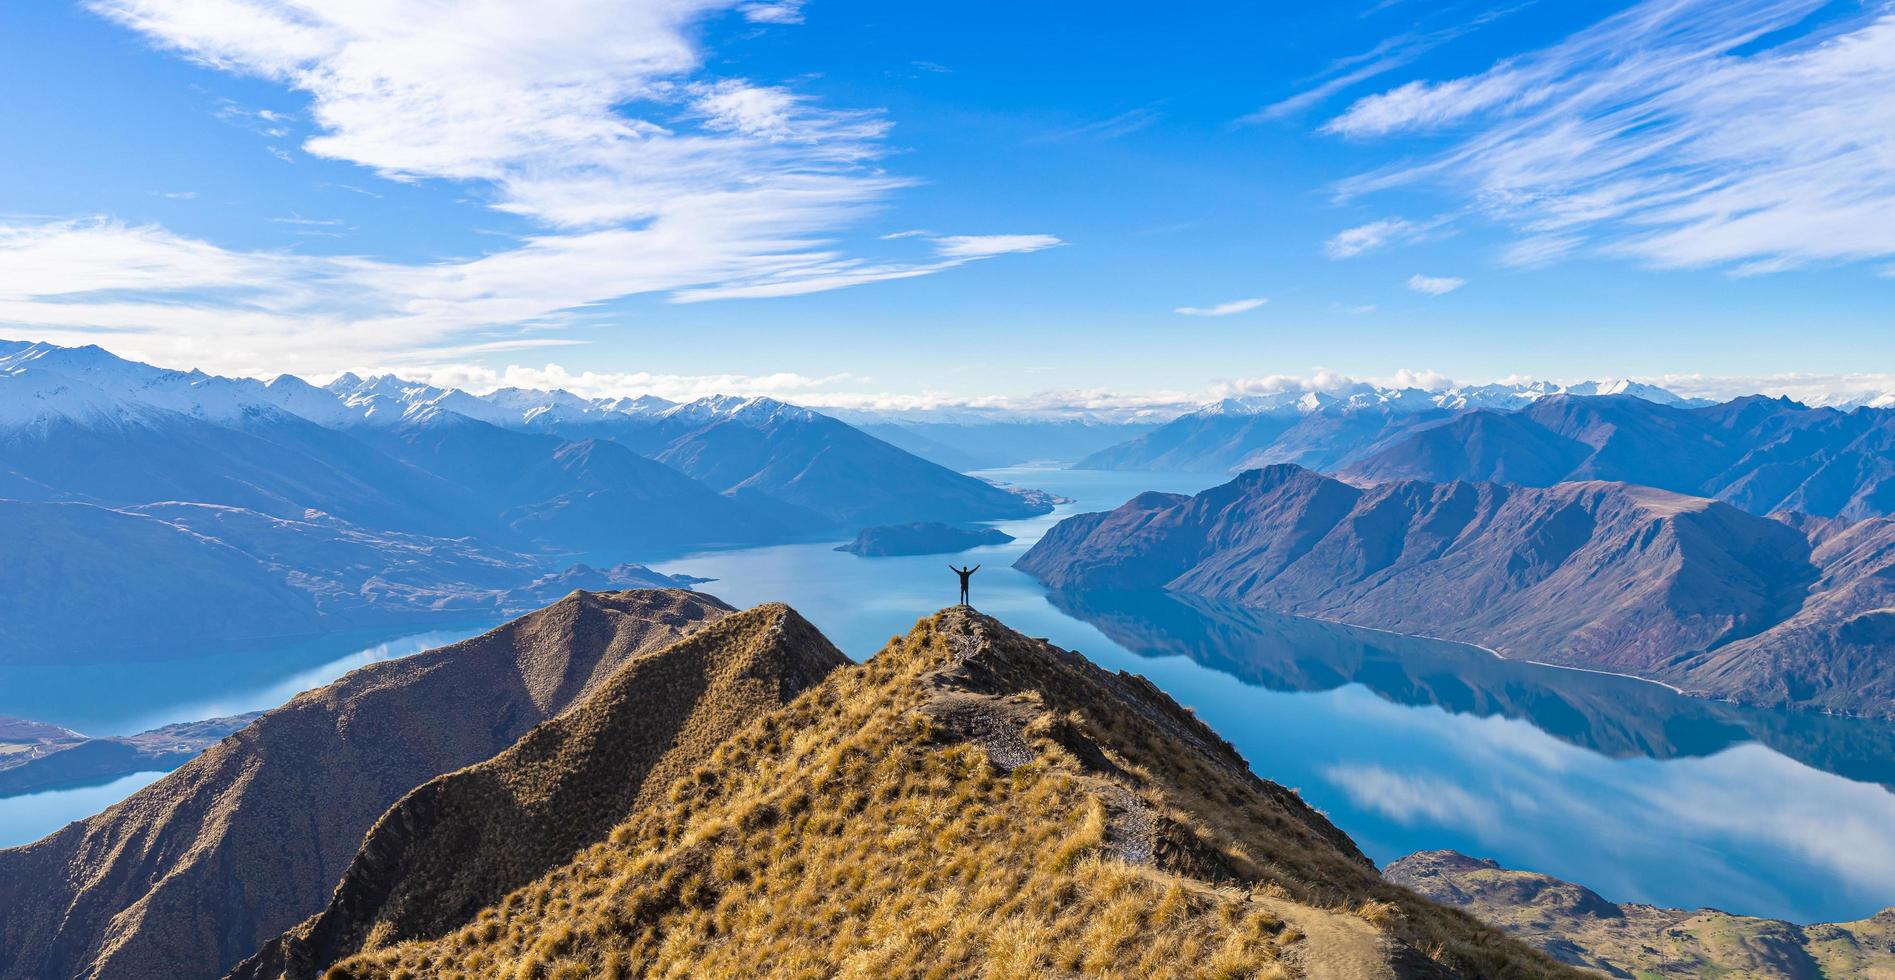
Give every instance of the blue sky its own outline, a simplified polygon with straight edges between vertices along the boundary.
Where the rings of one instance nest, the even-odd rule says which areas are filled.
[[[446,383],[564,384],[589,393],[758,391],[818,404],[1172,405],[1324,372],[1374,379],[1639,376],[1706,393],[1895,389],[1895,16],[1885,4],[1776,0],[1457,4],[1380,0],[1331,5],[1067,5],[649,0],[639,3],[104,1],[0,7],[0,335],[86,342],[174,366],[257,374],[388,368]]]

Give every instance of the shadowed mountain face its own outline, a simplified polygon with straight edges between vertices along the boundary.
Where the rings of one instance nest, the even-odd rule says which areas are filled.
[[[215,421],[142,406],[129,406],[103,418],[56,418],[29,426],[0,427],[0,497],[31,501],[73,501],[115,506],[181,501],[233,506],[283,518],[302,518],[312,508],[359,526],[442,535],[494,532],[498,528],[480,513],[478,503],[453,484],[391,458],[349,435],[271,408],[257,408],[235,418]]]
[[[1447,851],[1417,852],[1388,865],[1386,878],[1441,904],[1462,909],[1525,940],[1563,962],[1620,977],[1688,977],[1875,978],[1895,976],[1895,908],[1858,922],[1800,926],[1779,920],[1734,915],[1713,909],[1688,910],[1613,903],[1584,887],[1541,874],[1505,869],[1494,862]]]
[[[630,810],[654,805],[671,782],[707,762],[712,749],[748,721],[783,704],[848,661],[814,628],[786,606],[769,605],[730,615],[678,644],[632,660],[569,712],[537,728],[492,759],[430,781],[406,796],[374,825],[323,913],[270,944],[234,972],[236,977],[319,976],[333,962],[367,947],[441,935],[606,835]]]
[[[1654,404],[1639,399],[1553,397],[1513,414],[1477,411],[1414,432],[1403,439],[1358,457],[1340,470],[1353,480],[1495,480],[1543,486],[1558,482],[1597,479],[1635,483],[1724,500],[1753,513],[1788,511],[1855,519],[1895,514],[1895,412],[1867,408],[1847,413],[1754,396],[1697,410]]]
[[[1879,652],[1880,610],[1890,605],[1891,529],[1880,522],[1831,534],[1819,545],[1790,524],[1754,516],[1718,502],[1624,484],[1593,482],[1533,488],[1493,484],[1401,482],[1357,487],[1290,465],[1252,471],[1193,498],[1148,493],[1109,513],[1080,515],[1057,525],[1016,564],[1056,589],[1178,590],[1294,614],[1489,645],[1504,655],[1637,674],[1707,694],[1766,704],[1817,707],[1877,715],[1895,714],[1895,670]]]
[[[1501,658],[1471,646],[1279,614],[1239,604],[1170,592],[1109,593],[1053,592],[1047,598],[1063,612],[1092,625],[1121,647],[1145,657],[1184,657],[1249,684],[1281,691],[1324,691],[1356,683],[1397,704],[1439,707],[1455,713],[1521,719],[1564,741],[1617,758],[1706,757],[1747,741],[1758,741],[1813,768],[1895,789],[1895,726],[1820,713],[1759,710],[1723,701],[1685,697],[1646,681],[1591,672],[1576,672]]]
[[[367,666],[276,709],[113,808],[25,847],[0,851],[0,979],[86,976],[168,979],[218,975],[268,939],[321,909],[376,818],[411,789],[438,775],[490,757],[606,682],[623,664],[725,617],[730,608],[707,596],[672,590],[595,595],[578,593],[475,639],[400,660]]]
[[[227,506],[173,503],[111,509],[91,504],[0,501],[0,555],[31,556],[31,560],[8,560],[0,589],[0,659],[10,663],[126,662],[244,650],[344,628],[395,628],[452,617],[477,623],[535,608],[576,588],[668,587],[681,583],[637,565],[623,565],[601,572],[579,565],[551,573],[540,558],[458,539],[364,530],[318,514],[290,520]],[[173,624],[172,630],[152,631],[152,623]]]
[[[958,421],[903,418],[895,414],[839,413],[841,418],[865,432],[923,458],[961,472],[1037,463],[1069,463],[1155,429],[1157,424],[1001,417]]]
[[[390,627],[427,616],[481,618],[537,606],[516,601],[577,562],[616,567],[704,548],[781,543],[886,521],[1005,519],[1047,512],[1051,504],[929,463],[827,416],[764,399],[709,398],[684,405],[645,400],[586,400],[566,393],[502,391],[487,399],[389,378],[342,378],[325,390],[286,376],[269,383],[153,368],[97,349],[8,342],[0,347],[0,507],[16,518],[0,526],[0,614],[0,658],[4,662],[141,660],[194,650],[229,651],[342,629]],[[179,626],[153,643],[146,625],[156,618]]]
[[[706,484],[766,510],[773,504],[779,514],[799,514],[824,527],[847,527],[920,520],[951,522],[1031,516],[1047,512],[1051,507],[906,452],[829,416],[763,398],[727,405],[687,404],[654,416],[628,416],[557,423],[551,428],[569,438],[603,438],[620,442]]]
[[[942,611],[862,665],[843,665],[787,705],[747,723],[705,755],[680,738],[677,770],[600,761],[600,753],[640,757],[639,719],[668,711],[669,696],[647,686],[603,687],[574,712],[536,731],[493,761],[430,783],[382,818],[326,912],[239,970],[239,977],[392,977],[410,975],[1033,975],[1117,971],[1144,976],[1258,975],[1559,978],[1574,974],[1466,917],[1439,909],[1385,883],[1347,838],[1291,792],[1256,777],[1227,743],[1141,677],[1112,673],[968,610]],[[786,609],[766,607],[728,618],[661,655],[700,662],[733,656],[726,650],[819,650],[825,645]],[[494,868],[522,868],[585,837],[585,847],[502,896],[479,884]],[[553,820],[562,800],[585,801],[571,830]],[[763,654],[819,670],[830,658]],[[496,816],[518,805],[525,815],[517,834]],[[541,828],[558,838],[555,848],[527,839]],[[467,917],[467,899],[481,894],[490,904]],[[350,954],[325,970],[322,950]]]
[[[751,544],[783,540],[799,530],[679,472],[616,443],[600,440],[568,441],[552,435],[514,431],[462,416],[443,413],[409,424],[383,429],[363,427],[358,434],[391,456],[461,488],[477,499],[504,539],[538,544],[590,557],[671,552],[694,546]]]
[[[1297,411],[1200,411],[1080,461],[1081,468],[1218,472],[1289,463],[1343,475],[1353,482],[1468,480],[1547,486],[1563,482],[1603,480],[1633,483],[1722,500],[1755,514],[1789,511],[1854,519],[1895,515],[1895,411],[1865,408],[1847,412],[1755,396],[1699,407],[1627,395],[1552,394],[1515,407],[1470,407],[1437,398],[1429,406],[1334,404]]]

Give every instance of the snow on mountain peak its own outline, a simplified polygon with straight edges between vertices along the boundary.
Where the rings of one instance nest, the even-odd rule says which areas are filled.
[[[269,404],[256,395],[257,382],[211,376],[198,371],[175,371],[123,359],[94,345],[71,348],[42,343],[9,344],[0,355],[0,373],[8,376],[9,385],[0,396],[0,420],[12,423],[63,417],[84,421],[129,417],[154,408],[217,422],[235,421],[247,412],[267,410]]]
[[[1551,395],[1594,396],[1629,396],[1664,405],[1697,405],[1659,386],[1625,379],[1590,381],[1564,386],[1544,381],[1457,386],[1434,392],[1417,388],[1384,388],[1362,383],[1348,383],[1330,388],[1296,388],[1264,394],[1229,397],[1200,407],[1198,415],[1279,415],[1375,409],[1403,412],[1443,409],[1453,410],[1482,409],[1515,410]]]

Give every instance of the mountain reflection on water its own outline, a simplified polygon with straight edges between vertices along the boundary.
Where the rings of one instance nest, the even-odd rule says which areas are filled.
[[[1321,692],[1356,683],[1399,705],[1439,707],[1453,713],[1516,718],[1562,740],[1616,758],[1646,757],[1660,760],[1708,756],[1753,740],[1809,766],[1850,779],[1895,788],[1895,724],[1804,712],[1766,710],[1681,695],[1660,685],[1619,675],[1572,670],[1501,658],[1470,646],[1272,613],[1227,602],[1174,593],[1055,593],[1047,597],[1059,611],[1088,623],[1124,649],[1145,657],[1181,656],[1251,684],[1279,691]]]

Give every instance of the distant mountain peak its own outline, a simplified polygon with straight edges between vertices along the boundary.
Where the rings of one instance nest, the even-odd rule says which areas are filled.
[[[1550,396],[1629,396],[1664,405],[1692,406],[1708,403],[1686,399],[1658,386],[1622,378],[1608,381],[1589,381],[1565,386],[1543,381],[1455,386],[1436,391],[1412,387],[1387,388],[1354,381],[1329,389],[1297,387],[1270,393],[1229,397],[1203,405],[1194,414],[1203,416],[1304,415],[1322,412],[1376,410],[1403,413],[1436,409],[1461,410],[1484,408],[1514,410]]]
[[[660,413],[661,417],[706,420],[724,418],[741,420],[752,424],[777,419],[811,420],[818,417],[819,413],[764,396],[712,395],[672,407]]]

